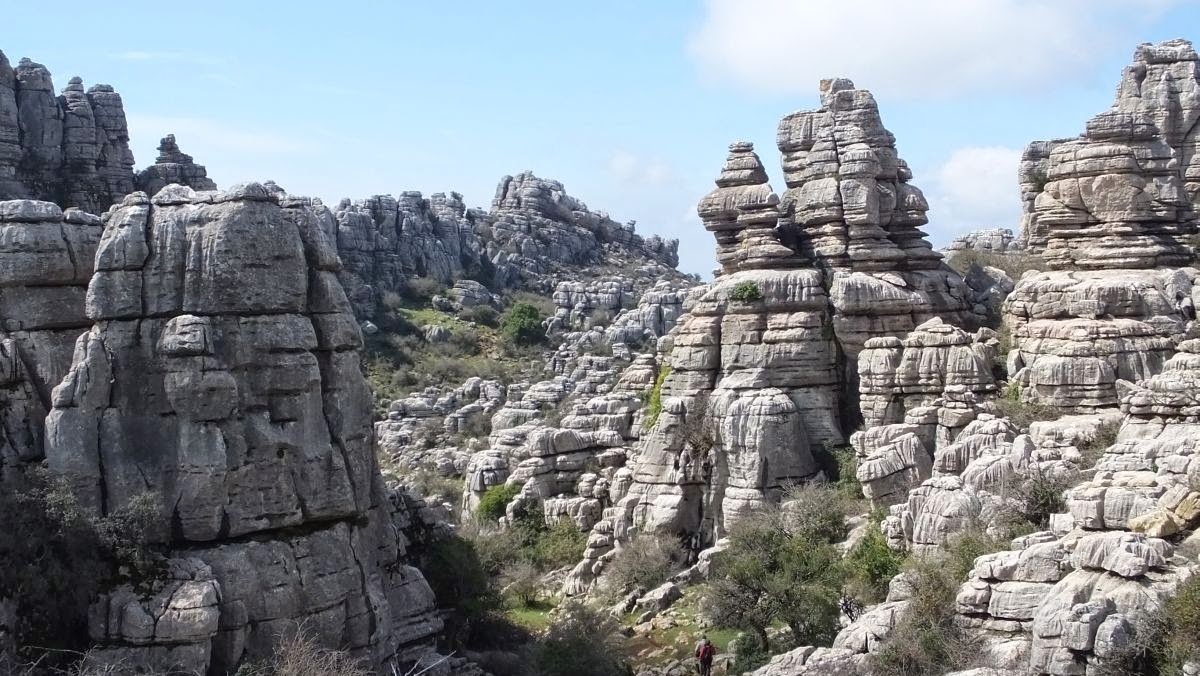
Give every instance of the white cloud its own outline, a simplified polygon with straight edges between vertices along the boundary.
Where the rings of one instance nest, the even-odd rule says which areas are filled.
[[[759,92],[814,94],[821,78],[847,77],[889,99],[951,96],[975,92],[1035,91],[1086,73],[1104,49],[1132,51],[1140,29],[1170,7],[1195,0],[909,0],[708,0],[703,20],[690,39],[689,52],[704,76],[731,82]]]
[[[274,132],[246,127],[208,118],[157,116],[130,114],[128,118],[131,138],[157,144],[157,140],[169,133],[175,133],[182,151],[197,157],[200,163],[206,155],[219,153],[250,158],[256,155],[295,155],[310,152],[317,146],[312,141],[282,135]]]
[[[1003,147],[963,147],[955,150],[937,170],[932,184],[926,192],[931,205],[930,224],[927,228],[936,247],[944,245],[955,235],[974,230],[999,227],[1017,229],[1020,217],[1020,204],[1016,184],[1016,176],[1021,154],[1019,149]]]
[[[645,158],[624,150],[615,150],[609,158],[607,164],[607,169],[619,182],[629,185],[638,185],[660,187],[669,182],[672,177],[672,173],[668,167],[662,160],[655,158]]]

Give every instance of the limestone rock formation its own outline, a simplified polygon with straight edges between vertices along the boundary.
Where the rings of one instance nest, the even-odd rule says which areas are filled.
[[[1005,304],[1005,320],[1012,329],[1016,348],[1010,358],[1010,373],[1015,374],[1023,397],[1070,411],[1086,411],[1117,404],[1116,380],[1141,381],[1159,371],[1195,315],[1195,303],[1200,300],[1192,239],[1197,235],[1195,200],[1200,181],[1200,165],[1195,161],[1196,119],[1200,118],[1200,61],[1189,43],[1176,40],[1137,48],[1134,64],[1126,69],[1113,107],[1090,120],[1080,138],[1031,145],[1022,163],[1021,176],[1027,210],[1025,235],[1030,251],[1042,257],[1051,271],[1023,276]]]
[[[928,204],[920,190],[911,183],[912,173],[897,153],[894,136],[883,127],[877,104],[869,91],[856,89],[850,80],[836,79],[821,82],[821,107],[813,111],[800,111],[782,118],[777,137],[787,189],[781,200],[781,234],[785,242],[826,272],[837,338],[848,363],[848,398],[856,396],[854,360],[868,338],[903,335],[933,316],[941,316],[959,326],[970,326],[982,319],[971,314],[970,290],[959,275],[944,265],[919,228],[927,223]]]
[[[201,643],[206,660],[190,666],[215,673],[232,672],[242,660],[265,657],[279,633],[304,623],[329,648],[346,648],[378,665],[396,658],[410,662],[429,652],[441,622],[433,615],[433,597],[419,572],[407,565],[398,509],[385,492],[373,453],[369,390],[359,368],[361,336],[337,277],[341,264],[310,200],[288,197],[255,183],[220,192],[196,192],[184,186],[167,187],[152,198],[134,192],[107,214],[85,307],[94,327],[77,340],[72,368],[52,393],[45,448],[51,467],[70,480],[85,507],[106,514],[148,491],[159,497],[168,546],[207,566],[219,591],[217,631]],[[153,665],[162,654],[153,643],[118,643],[132,636],[124,625],[103,631],[117,652]]]
[[[385,195],[352,202],[344,199],[333,212],[336,247],[345,267],[339,276],[359,317],[370,317],[382,294],[400,292],[410,277],[429,277],[449,285],[457,276],[480,271],[482,245],[476,231],[476,223],[485,217],[480,211],[467,209],[458,193],[437,193],[426,199],[418,192],[403,192],[398,198]]]
[[[1024,247],[1023,243],[1009,228],[995,228],[993,229],[974,231],[955,237],[941,252],[948,257],[960,252],[973,252],[993,254],[1003,254],[1021,251]]]
[[[603,212],[592,211],[581,201],[567,194],[561,183],[537,177],[530,172],[501,178],[492,202],[490,217],[491,236],[487,245],[487,257],[496,265],[509,264],[524,286],[539,286],[547,273],[581,265],[602,263],[606,257],[639,260],[670,271],[678,264],[678,242],[654,236],[644,238],[636,234],[634,223],[618,224]]]
[[[85,91],[80,77],[72,78],[60,95],[56,96],[50,73],[44,65],[23,58],[14,69],[0,51],[0,199],[30,198],[55,202],[64,207],[77,207],[96,214],[134,190],[133,157],[129,147],[129,135],[121,98],[109,85],[95,85]]]
[[[46,202],[19,200],[0,202],[0,413],[3,432],[0,444],[0,484],[25,463],[43,458],[44,419],[51,406],[51,390],[69,370],[76,338],[92,324],[84,312],[84,299],[101,230],[99,218],[73,209],[63,212],[57,205]]]
[[[188,186],[198,191],[214,190],[218,187],[207,175],[206,167],[194,163],[192,156],[184,153],[180,150],[173,133],[162,138],[158,147],[159,154],[154,164],[138,172],[136,178],[136,188],[152,196],[169,184],[178,184]]]

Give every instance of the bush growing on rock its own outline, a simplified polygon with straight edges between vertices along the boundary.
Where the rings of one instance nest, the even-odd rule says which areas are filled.
[[[154,542],[161,540],[159,502],[154,495],[144,494],[105,517],[92,517],[78,503],[66,482],[36,468],[25,475],[27,485],[22,490],[0,489],[0,521],[4,526],[0,535],[0,590],[16,607],[17,623],[15,641],[26,658],[45,650],[79,651],[86,648],[88,604],[101,592],[122,582],[149,583],[159,574],[163,559]],[[52,667],[69,653],[52,652],[37,656],[44,667]]]
[[[445,534],[435,539],[421,558],[419,567],[434,593],[440,607],[447,609],[445,636],[452,646],[457,646],[467,641],[476,625],[484,620],[489,613],[499,607],[499,598],[491,583],[491,579],[471,541],[456,534]]]
[[[837,631],[843,576],[842,559],[831,541],[835,533],[844,534],[844,517],[838,512],[841,523],[823,516],[812,517],[789,514],[787,509],[766,508],[739,520],[729,531],[727,548],[715,555],[707,599],[706,615],[716,624],[753,632],[764,650],[770,653],[790,646],[771,646],[766,629],[777,621],[790,628],[793,645],[829,645]],[[810,496],[833,495],[829,489],[821,489]]]
[[[294,632],[281,636],[271,657],[263,662],[242,664],[235,676],[369,676],[372,672],[359,660],[344,652],[322,648],[312,636],[301,627]]]
[[[729,294],[729,298],[734,301],[750,303],[762,300],[763,297],[761,291],[756,283],[752,281],[746,281],[736,284]]]
[[[847,579],[843,609],[864,607],[871,604],[882,602],[886,598],[889,580],[899,573],[904,562],[904,556],[888,547],[886,539],[878,526],[884,515],[882,511],[873,515],[865,535],[846,555],[844,564],[847,572]]]
[[[611,593],[620,594],[636,588],[650,590],[660,585],[681,568],[686,560],[686,554],[678,538],[664,534],[640,533],[621,548],[604,570],[604,584]]]
[[[416,277],[406,280],[400,292],[403,297],[410,300],[425,302],[429,301],[433,296],[441,294],[445,291],[445,285],[433,278],[427,277]]]
[[[1054,420],[1060,417],[1060,413],[1054,407],[1035,402],[1022,401],[1019,385],[1011,381],[1004,391],[1003,397],[997,400],[997,405],[1002,416],[1008,418],[1019,430],[1027,430],[1033,422]]]
[[[544,341],[545,337],[542,325],[543,315],[533,304],[525,302],[518,302],[506,312],[501,322],[501,330],[505,338],[511,343],[518,346],[526,346],[538,344]]]
[[[630,676],[633,672],[622,656],[623,641],[617,621],[605,611],[592,608],[579,601],[569,601],[560,607],[557,617],[544,636],[532,648],[530,657],[536,676]]]
[[[496,522],[505,516],[507,505],[520,493],[522,486],[515,484],[501,484],[487,489],[481,498],[476,510],[476,514],[481,520]]]
[[[670,365],[664,364],[659,368],[654,385],[647,396],[643,422],[643,427],[648,430],[652,428],[661,414],[663,404],[662,399],[662,390],[663,384],[671,371]]]

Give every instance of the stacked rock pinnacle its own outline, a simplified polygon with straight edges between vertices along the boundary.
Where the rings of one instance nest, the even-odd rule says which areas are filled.
[[[136,177],[137,189],[150,195],[154,195],[165,186],[173,183],[188,186],[196,190],[214,190],[218,187],[207,175],[206,167],[194,163],[192,156],[184,153],[180,149],[173,134],[169,134],[161,139],[155,164],[139,172]]]
[[[126,119],[120,96],[109,85],[95,85],[85,91],[81,78],[72,78],[60,97],[56,96],[49,71],[42,65],[23,58],[14,70],[0,51],[0,199],[31,198],[55,202],[64,207],[71,206],[98,213],[134,190],[133,162]]]
[[[869,91],[858,89],[847,79],[834,79],[821,82],[821,107],[814,111],[800,111],[787,116],[780,123],[777,139],[783,158],[783,170],[788,189],[783,198],[785,215],[800,246],[818,265],[857,271],[891,271],[938,268],[940,258],[918,229],[927,222],[928,205],[921,191],[910,184],[912,173],[898,156],[894,136],[883,127],[876,101]]]
[[[1090,120],[1080,138],[1030,144],[1021,163],[1021,183],[1026,208],[1025,235],[1030,253],[1041,257],[1050,271],[1023,276],[1004,305],[1005,322],[1012,331],[1016,348],[1010,354],[1009,372],[1015,376],[1023,397],[1065,410],[1084,412],[1118,404],[1117,381],[1142,381],[1160,370],[1196,312],[1198,271],[1193,266],[1197,227],[1195,203],[1200,186],[1200,162],[1196,156],[1200,110],[1200,58],[1185,40],[1139,46],[1132,65],[1126,68],[1113,107]]]

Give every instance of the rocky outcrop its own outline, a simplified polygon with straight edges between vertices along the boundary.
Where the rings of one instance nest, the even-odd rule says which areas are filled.
[[[857,393],[855,360],[868,338],[903,335],[928,319],[938,315],[959,326],[972,326],[982,319],[971,314],[970,290],[959,275],[945,266],[920,229],[927,221],[928,204],[920,190],[911,183],[912,173],[897,153],[894,136],[884,128],[874,99],[869,91],[856,89],[850,80],[838,79],[821,82],[821,108],[797,112],[782,119],[777,136],[787,189],[781,200],[781,233],[784,241],[826,273],[834,328],[847,364],[847,398],[852,402]]]
[[[137,189],[152,196],[169,184],[178,184],[190,187],[198,191],[214,190],[218,187],[207,175],[207,171],[204,166],[196,164],[191,156],[184,153],[180,150],[173,133],[162,138],[158,147],[159,153],[154,164],[138,172],[136,178]]]
[[[370,419],[370,394],[359,367],[361,336],[337,277],[340,263],[311,202],[249,183],[224,192],[196,192],[184,186],[169,187],[151,198],[136,192],[107,214],[85,307],[94,327],[78,339],[71,369],[53,392],[45,432],[50,466],[68,479],[85,507],[106,514],[146,492],[158,496],[168,548],[207,566],[219,591],[217,631],[202,642],[206,660],[188,666],[212,673],[232,673],[241,661],[265,657],[279,633],[302,623],[327,647],[348,649],[378,665],[396,659],[410,662],[429,652],[441,623],[433,614],[433,597],[419,572],[407,564],[398,505],[389,500],[375,463]],[[121,652],[154,666],[159,653],[154,642],[122,646]],[[107,640],[131,636],[124,625],[103,631]]]
[[[592,211],[581,201],[567,194],[561,183],[537,177],[529,171],[513,176],[501,178],[492,203],[490,217],[491,234],[487,246],[487,257],[496,265],[510,265],[523,280],[522,285],[532,287],[541,286],[547,273],[567,270],[572,266],[599,264],[607,261],[618,265],[629,263],[673,270],[678,263],[678,240],[664,240],[657,236],[642,237],[636,233],[634,223],[618,224],[603,212]]]
[[[16,199],[0,203],[0,396],[0,439],[0,484],[14,475],[23,464],[43,458],[44,420],[51,405],[51,390],[69,370],[76,338],[92,324],[84,312],[85,296],[101,231],[99,218],[74,209],[63,212],[56,204]]]
[[[482,256],[482,245],[475,226],[486,217],[481,211],[467,209],[458,193],[437,193],[426,199],[418,192],[404,192],[398,197],[384,195],[356,201],[343,200],[334,211],[337,252],[345,265],[339,277],[359,317],[370,317],[383,294],[401,292],[410,277],[428,277],[448,285],[460,276],[479,273],[486,264]]]
[[[960,252],[973,252],[991,254],[1002,254],[1019,252],[1023,250],[1025,244],[1008,228],[996,228],[985,230],[973,231],[955,237],[941,252],[948,257]]]
[[[1029,250],[1042,258],[1051,271],[1023,276],[1005,304],[1005,320],[1012,330],[1016,349],[1010,355],[1010,373],[1020,385],[1022,397],[1069,411],[1085,411],[1117,405],[1116,380],[1142,381],[1160,370],[1195,315],[1195,303],[1200,300],[1192,244],[1197,231],[1194,201],[1200,181],[1200,164],[1195,163],[1196,119],[1200,118],[1198,58],[1189,43],[1179,40],[1138,47],[1134,63],[1125,72],[1113,107],[1089,121],[1084,134],[1076,139],[1033,144],[1027,152],[1020,171],[1027,209],[1025,234]]]
[[[56,96],[50,73],[43,65],[22,58],[15,69],[0,51],[0,199],[30,198],[55,202],[63,207],[77,207],[96,214],[134,190],[133,157],[129,147],[129,135],[121,98],[109,85],[94,85],[85,91],[81,78],[73,77],[60,95]]]

